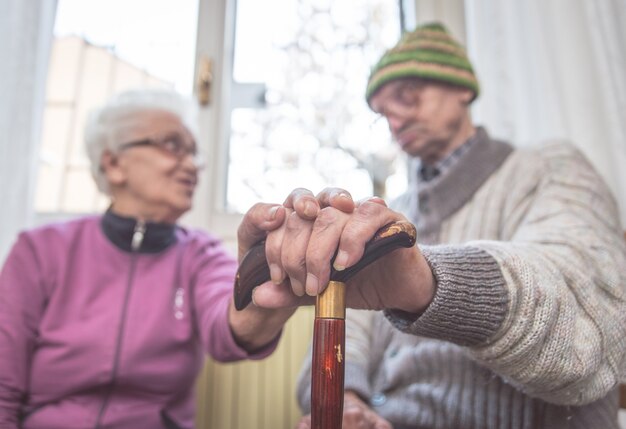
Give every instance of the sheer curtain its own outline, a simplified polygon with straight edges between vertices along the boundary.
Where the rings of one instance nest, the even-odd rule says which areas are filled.
[[[36,178],[36,169],[45,94],[45,84],[52,38],[57,0],[0,0],[0,203],[0,263],[3,261],[18,232],[25,227],[31,226],[33,218],[33,197]]]
[[[551,0],[535,1],[465,0],[467,45],[484,90],[474,107],[474,122],[486,124],[492,135],[509,139],[519,145],[535,144],[540,139],[562,137],[569,139],[585,153],[603,176],[613,191],[620,205],[622,224],[626,226],[626,116],[626,30],[623,24],[626,20],[626,3],[622,0]]]

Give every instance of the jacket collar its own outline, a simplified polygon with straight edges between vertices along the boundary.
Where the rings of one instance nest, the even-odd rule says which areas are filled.
[[[105,235],[116,247],[127,252],[133,252],[133,241],[134,239],[137,253],[157,253],[163,251],[171,245],[176,242],[176,224],[146,222],[143,226],[134,218],[121,216],[113,213],[110,209],[106,211],[101,220],[101,226]]]

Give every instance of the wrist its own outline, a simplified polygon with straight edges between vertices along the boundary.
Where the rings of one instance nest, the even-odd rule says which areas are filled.
[[[284,325],[291,315],[295,312],[296,308],[292,308],[275,310],[264,309],[251,304],[243,310],[239,311],[235,309],[232,299],[229,304],[228,317],[228,322],[233,336],[238,345],[247,351],[252,352],[260,349],[276,339],[282,331]]]
[[[435,277],[428,263],[417,247],[401,251],[397,251],[392,260],[385,264],[386,268],[378,281],[385,285],[393,285],[393,287],[386,286],[378,289],[388,291],[388,298],[384,301],[387,303],[386,308],[399,310],[413,314],[420,314],[425,311],[433,300],[435,295],[436,285]]]
[[[420,314],[426,310],[433,300],[435,295],[436,285],[435,277],[428,263],[424,257],[420,252],[416,252],[415,256],[409,264],[414,269],[407,269],[409,275],[400,280],[400,284],[407,286],[403,294],[399,294],[398,309],[409,313]]]

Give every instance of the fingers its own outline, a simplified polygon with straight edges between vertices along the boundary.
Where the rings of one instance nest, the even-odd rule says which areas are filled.
[[[344,409],[342,425],[343,429],[392,429],[391,424],[380,416],[373,410],[364,404],[358,404],[346,402]]]
[[[279,228],[283,223],[285,216],[285,209],[279,205],[273,204],[257,203],[246,213],[238,229],[237,235],[238,239],[238,256],[240,261],[247,251],[256,243],[265,238],[267,232]]]
[[[268,263],[270,267],[270,273],[274,282],[279,283],[286,277],[288,277],[293,291],[296,296],[303,296],[305,292],[306,266],[306,250],[308,245],[313,223],[311,221],[304,219],[294,212],[287,209],[287,213],[286,220],[281,228],[269,234],[266,243],[266,255]]]
[[[356,206],[349,192],[340,188],[326,188],[315,197],[310,190],[302,188],[297,188],[291,192],[283,204],[286,207],[294,210],[300,216],[305,219],[312,220],[316,217],[320,209],[326,207],[333,207],[346,213],[351,213]]]
[[[295,212],[289,213],[283,228],[269,234],[266,243],[266,252],[271,271],[274,282],[279,284],[285,277],[289,277],[292,289],[297,296],[301,296],[305,293],[310,296],[317,296],[326,286],[330,278],[331,262],[334,256],[334,268],[340,271],[357,263],[363,255],[365,245],[379,229],[391,222],[399,220],[406,220],[403,216],[387,208],[383,200],[379,198],[372,198],[361,201],[352,213],[347,213],[334,207],[325,205],[332,191],[326,190],[322,198],[322,208],[313,221],[304,219]]]
[[[283,204],[286,207],[294,210],[298,215],[304,219],[311,220],[315,218],[320,208],[319,202],[318,201],[311,191],[303,188],[296,188],[288,196]]]
[[[377,415],[373,411],[365,412],[353,409],[351,410],[345,410],[344,413],[342,425],[343,429],[392,429],[391,424]],[[311,415],[309,414],[301,418],[296,425],[294,429],[311,429]]]
[[[292,191],[286,199],[283,204],[286,207],[294,210],[298,215],[304,219],[311,220],[315,219],[320,209],[326,207],[333,207],[346,213],[351,213],[356,206],[349,192],[340,188],[326,188],[315,197],[310,190],[302,188],[297,188]]]
[[[380,228],[392,222],[402,220],[407,220],[404,216],[387,208],[383,201],[375,198],[360,203],[350,218],[350,222],[346,224],[342,232],[338,246],[337,255],[333,264],[335,269],[340,271],[357,263],[363,255],[365,245],[374,235]]]
[[[356,206],[349,192],[340,188],[326,188],[319,193],[316,197],[321,207],[333,207],[346,213],[352,213]]]
[[[307,295],[314,296],[318,295],[327,284],[330,278],[330,263],[336,251],[345,226],[350,220],[350,215],[332,207],[326,207],[320,211],[316,219],[313,223],[306,249],[305,259],[306,277],[305,288]]]
[[[340,271],[357,263],[362,257],[365,245],[381,227],[398,220],[405,220],[403,216],[389,209],[381,198],[373,197],[355,203],[348,192],[339,188],[326,188],[316,196],[306,189],[300,188],[294,190],[287,198],[283,206],[259,203],[252,207],[245,216],[238,230],[239,258],[255,243],[265,238],[265,250],[271,278],[273,284],[291,288],[295,297],[284,296],[278,300],[284,306],[298,301],[297,297],[318,295],[326,286],[330,278],[331,262],[334,258],[334,268]],[[255,294],[255,300],[259,300],[259,304],[271,295],[267,291],[271,290],[268,286],[263,293]]]
[[[271,281],[275,284],[281,284],[285,279],[286,275],[282,267],[282,258],[281,260],[282,249],[285,233],[285,224],[267,234],[265,245],[265,249],[266,257],[269,268]],[[289,215],[290,210],[286,210],[285,218]]]
[[[288,291],[286,283],[278,285],[270,282],[267,282],[253,289],[252,299],[255,306],[272,310],[287,308],[292,308],[300,306],[315,304],[315,298],[306,296],[298,297]]]
[[[328,282],[330,277],[330,262],[334,255],[333,269],[341,271],[357,263],[363,255],[366,243],[370,240],[379,229],[391,222],[406,219],[401,215],[387,208],[382,201],[375,199],[361,202],[352,214],[347,214],[332,207],[327,207],[321,210],[313,224],[305,257],[305,265],[307,273],[307,277],[305,290],[308,295],[314,296],[320,293]]]
[[[373,197],[369,197],[359,200],[356,204],[357,207],[365,203],[376,203],[381,205],[385,207],[387,207],[385,200],[381,198],[376,196],[371,196]]]

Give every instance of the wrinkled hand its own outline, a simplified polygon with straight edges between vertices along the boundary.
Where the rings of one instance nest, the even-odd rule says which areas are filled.
[[[393,428],[390,422],[380,416],[366,404],[353,392],[346,392],[344,395],[344,406],[342,424],[342,429],[391,429]],[[297,423],[295,429],[311,429],[311,415],[306,415]]]
[[[313,303],[312,299],[298,299],[287,286],[268,282],[261,289],[267,290],[265,295],[270,297],[272,305],[267,306],[250,305],[241,311],[237,311],[231,298],[228,311],[228,319],[230,328],[237,343],[248,351],[253,351],[267,344],[279,334],[284,324],[295,311],[298,305]],[[315,219],[320,208],[318,201],[308,192],[301,190],[294,190],[290,196],[288,203],[284,205],[259,203],[253,206],[245,215],[238,229],[238,260],[241,261],[246,252],[255,244],[266,237],[269,232],[282,228],[286,218],[292,215],[300,219]],[[346,210],[351,210],[352,201],[350,197],[342,202],[334,202],[335,197],[330,194],[324,203],[333,204]]]
[[[381,198],[372,198],[355,203],[348,192],[337,188],[329,188],[314,196],[310,191],[298,189],[291,193],[284,204],[284,222],[267,233],[265,250],[272,281],[255,290],[253,299],[258,306],[269,308],[276,308],[287,305],[298,305],[312,302],[309,298],[317,295],[325,288],[330,276],[330,262],[337,251],[334,263],[335,270],[341,270],[356,264],[363,255],[365,245],[381,227],[396,221],[407,221],[404,216],[388,208]],[[346,303],[349,307],[373,309],[393,308],[415,313],[422,312],[433,298],[435,283],[432,273],[425,259],[417,247],[397,250],[381,258],[364,269],[350,280],[346,292]],[[292,294],[285,294],[285,289],[291,289]]]
[[[283,205],[260,203],[255,204],[245,215],[238,229],[238,257],[240,262],[249,249],[261,240],[267,239],[271,241],[270,236],[279,237],[284,237],[284,231],[288,228],[293,232],[301,231],[306,232],[311,226],[323,207],[331,206],[340,211],[348,213],[354,210],[355,204],[348,192],[342,190],[328,189],[324,194],[322,199],[316,198],[310,191],[300,188],[294,190],[287,198]],[[301,293],[293,294],[292,289],[299,290],[298,280],[294,278],[294,284],[290,283],[291,278],[285,276],[281,265],[270,264],[270,272],[272,279],[254,290],[253,301],[257,304],[256,297],[260,295],[265,304],[261,307],[274,308],[295,307],[314,303],[315,299]],[[266,252],[269,247],[266,242]]]
[[[288,196],[283,205],[263,203],[257,203],[246,213],[238,229],[238,256],[240,261],[247,251],[256,243],[266,238],[268,232],[284,227],[285,218],[295,217],[304,222],[314,222],[321,208],[326,207],[332,207],[346,213],[351,213],[356,206],[348,192],[337,188],[327,188],[316,197],[308,190],[301,188],[297,188]]]

